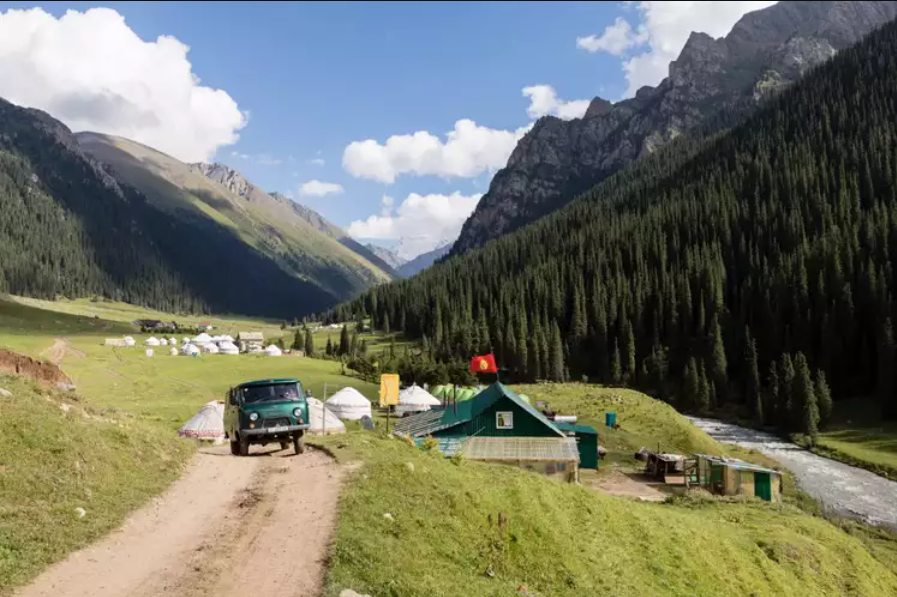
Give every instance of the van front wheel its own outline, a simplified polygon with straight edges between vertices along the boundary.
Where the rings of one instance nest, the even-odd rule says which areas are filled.
[[[238,441],[232,440],[230,442],[230,447],[231,455],[232,455],[236,456],[240,454],[240,450]]]
[[[249,456],[249,449],[250,445],[248,437],[241,435],[239,438],[239,456]]]
[[[293,442],[294,450],[297,455],[306,453],[306,448],[304,436],[299,435],[293,437]]]

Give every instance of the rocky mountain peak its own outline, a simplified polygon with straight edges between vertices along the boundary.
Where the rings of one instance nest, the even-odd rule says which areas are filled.
[[[702,125],[727,126],[752,109],[758,102],[788,86],[810,69],[829,59],[836,51],[860,40],[865,34],[897,17],[897,1],[787,1],[744,15],[726,37],[717,39],[699,31],[691,34],[678,58],[670,64],[669,76],[655,87],[641,87],[635,97],[612,104],[600,98],[593,100],[583,118],[565,121],[552,117],[542,117],[518,143],[505,167],[494,175],[489,190],[465,224],[451,252],[461,254],[559,208],[625,166]],[[723,111],[727,118],[710,119]]]
[[[248,181],[242,174],[226,165],[219,163],[195,163],[189,165],[191,169],[200,173],[210,179],[218,182],[230,191],[240,197],[249,200],[256,188],[253,184]]]

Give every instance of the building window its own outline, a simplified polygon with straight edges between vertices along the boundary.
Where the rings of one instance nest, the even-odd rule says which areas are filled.
[[[513,412],[496,412],[496,429],[510,430],[513,429]]]
[[[566,471],[567,469],[567,463],[565,462],[561,462],[557,463],[557,470],[561,472]]]

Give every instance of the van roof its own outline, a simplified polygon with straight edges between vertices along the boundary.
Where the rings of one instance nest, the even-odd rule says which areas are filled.
[[[238,385],[238,388],[262,386],[291,383],[299,383],[299,380],[295,378],[279,378],[275,379],[269,379],[246,382]]]

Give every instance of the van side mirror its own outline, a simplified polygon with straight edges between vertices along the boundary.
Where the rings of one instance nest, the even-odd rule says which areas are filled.
[[[238,403],[235,392],[232,390],[228,393],[229,399],[229,404],[234,405],[238,405]]]

